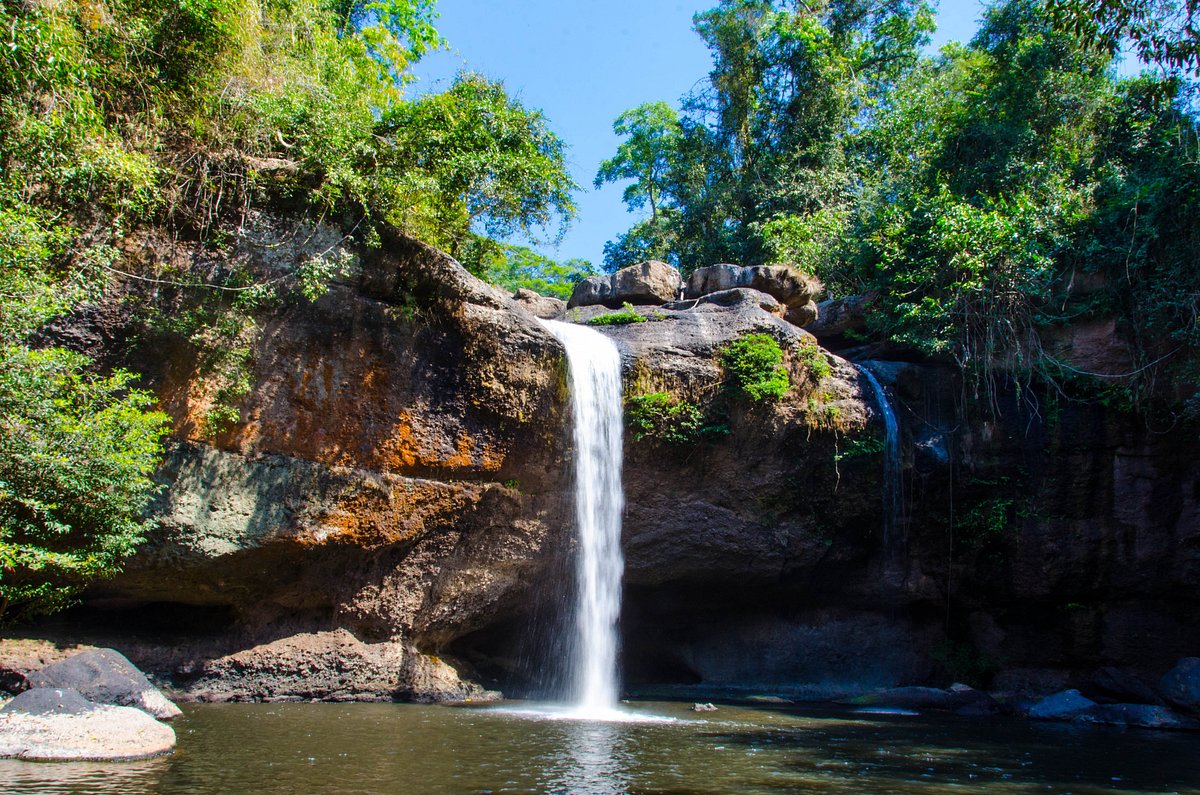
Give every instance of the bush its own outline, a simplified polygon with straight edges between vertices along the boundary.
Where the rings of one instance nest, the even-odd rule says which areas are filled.
[[[630,303],[624,303],[621,310],[609,313],[595,317],[587,321],[588,325],[596,326],[623,325],[646,322],[647,318],[639,314]]]
[[[755,401],[780,399],[788,392],[790,385],[788,374],[783,365],[784,357],[782,349],[774,338],[766,334],[751,334],[743,336],[726,346],[720,355],[720,361],[725,370],[727,382],[733,387]]]
[[[673,444],[694,444],[707,432],[715,430],[704,425],[703,412],[697,405],[686,401],[677,400],[664,391],[628,397],[626,401],[626,422],[632,430],[635,440],[641,441],[646,438],[653,438]]]

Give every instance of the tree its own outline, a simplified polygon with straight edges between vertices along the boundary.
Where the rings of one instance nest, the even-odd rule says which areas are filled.
[[[86,583],[115,573],[153,525],[143,513],[156,489],[151,476],[159,458],[161,437],[166,432],[167,416],[149,409],[154,402],[150,394],[129,388],[133,375],[120,371],[108,377],[89,375],[84,357],[58,348],[35,350],[9,343],[0,346],[0,621],[61,609]]]
[[[657,224],[660,204],[668,200],[666,180],[676,151],[681,133],[678,115],[669,105],[660,101],[642,104],[619,115],[613,124],[614,134],[626,137],[613,157],[602,162],[594,181],[596,189],[606,183],[630,180],[635,181],[624,190],[623,200],[629,209],[639,209],[648,204],[650,209],[650,224]]]
[[[1171,73],[1200,76],[1200,6],[1200,0],[1047,0],[1055,24],[1113,54],[1117,53],[1123,41],[1130,40],[1140,60],[1146,64],[1159,66]]]
[[[571,192],[577,187],[566,168],[564,142],[551,131],[544,116],[508,96],[503,85],[476,74],[461,73],[448,91],[397,106],[384,115],[377,130],[390,144],[380,155],[382,174],[395,183],[394,194],[388,198],[389,219],[456,255],[476,227],[489,235],[504,238],[518,233],[531,237],[557,221],[560,233],[576,210]]]

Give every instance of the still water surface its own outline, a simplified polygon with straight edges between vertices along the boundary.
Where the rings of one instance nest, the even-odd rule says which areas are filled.
[[[355,795],[501,793],[576,793],[580,795],[706,795],[710,793],[842,793],[860,795],[959,793],[1200,793],[1200,735],[1033,724],[1013,720],[861,714],[848,711],[722,707],[717,713],[691,713],[682,704],[641,703],[631,709],[667,719],[647,722],[601,723],[536,718],[506,710],[389,704],[189,705],[175,725],[180,743],[172,756],[131,763],[31,763],[0,759],[0,791],[7,795],[47,794],[162,795]]]

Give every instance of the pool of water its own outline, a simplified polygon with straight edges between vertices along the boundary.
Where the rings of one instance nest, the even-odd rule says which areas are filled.
[[[871,714],[800,706],[763,708],[723,706],[715,713],[692,713],[684,703],[637,703],[628,708],[643,719],[593,723],[520,705],[480,708],[386,704],[265,704],[185,705],[185,715],[175,722],[178,749],[168,757],[125,763],[31,763],[0,759],[0,791],[7,795],[70,793],[185,795],[294,795],[318,793],[333,795],[508,793],[570,793],[580,795],[696,795],[712,793],[845,793],[883,795],[890,793],[1200,793],[1200,735],[1038,724],[1009,719],[985,720],[922,715]]]

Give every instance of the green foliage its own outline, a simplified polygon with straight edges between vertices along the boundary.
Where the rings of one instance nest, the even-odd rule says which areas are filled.
[[[1157,66],[1178,74],[1200,75],[1200,34],[1195,23],[1200,7],[1199,0],[1049,0],[1047,4],[1057,25],[1111,53],[1116,53],[1127,40],[1144,64]]]
[[[646,317],[638,313],[632,305],[626,302],[622,309],[594,317],[587,321],[587,325],[598,326],[623,325],[648,321]]]
[[[694,444],[713,429],[705,426],[703,412],[700,407],[692,403],[676,399],[665,391],[629,396],[625,402],[625,418],[636,440],[651,438],[677,445]]]
[[[727,383],[753,401],[776,400],[781,398],[789,391],[790,383],[787,371],[783,365],[784,357],[783,350],[774,338],[766,334],[749,334],[740,337],[725,347],[720,354],[720,361],[725,371]]]
[[[835,462],[840,462],[857,458],[872,457],[880,455],[884,452],[884,440],[874,436],[867,436],[859,438],[852,439],[835,454]]]
[[[151,478],[168,418],[150,410],[152,396],[131,388],[132,374],[119,371],[106,378],[87,374],[85,357],[59,349],[33,350],[6,342],[0,349],[0,619],[11,619],[59,609],[87,582],[113,574],[151,526],[142,513],[156,489]]]
[[[795,347],[795,352],[797,357],[814,381],[818,383],[832,374],[832,366],[822,348],[810,339],[805,339]]]
[[[577,187],[566,170],[564,142],[552,132],[540,112],[527,109],[505,92],[503,85],[476,74],[462,73],[447,92],[396,105],[384,113],[378,132],[390,138],[392,145],[385,154],[383,173],[394,182],[386,209],[390,219],[456,255],[475,225],[492,237],[505,237],[518,233],[532,236],[538,227],[552,224],[557,217],[562,225],[576,212],[571,193]]]
[[[695,29],[712,52],[713,69],[703,87],[684,99],[681,118],[661,103],[648,103],[622,114],[614,128],[628,138],[598,176],[598,181],[634,180],[625,197],[632,209],[651,203],[651,216],[605,249],[608,268],[634,259],[633,249],[653,252],[687,272],[698,266],[724,261],[757,264],[768,261],[793,260],[823,276],[837,262],[835,238],[846,222],[855,185],[864,175],[854,173],[852,143],[858,128],[887,103],[887,88],[914,64],[932,26],[932,8],[919,0],[851,0],[798,4],[757,0],[723,0],[717,7],[694,16]]]
[[[460,262],[472,273],[488,282],[512,291],[523,288],[530,289],[543,295],[568,299],[577,283],[597,273],[588,260],[572,259],[558,262],[527,247],[504,243],[474,234],[461,248],[458,255]]]

